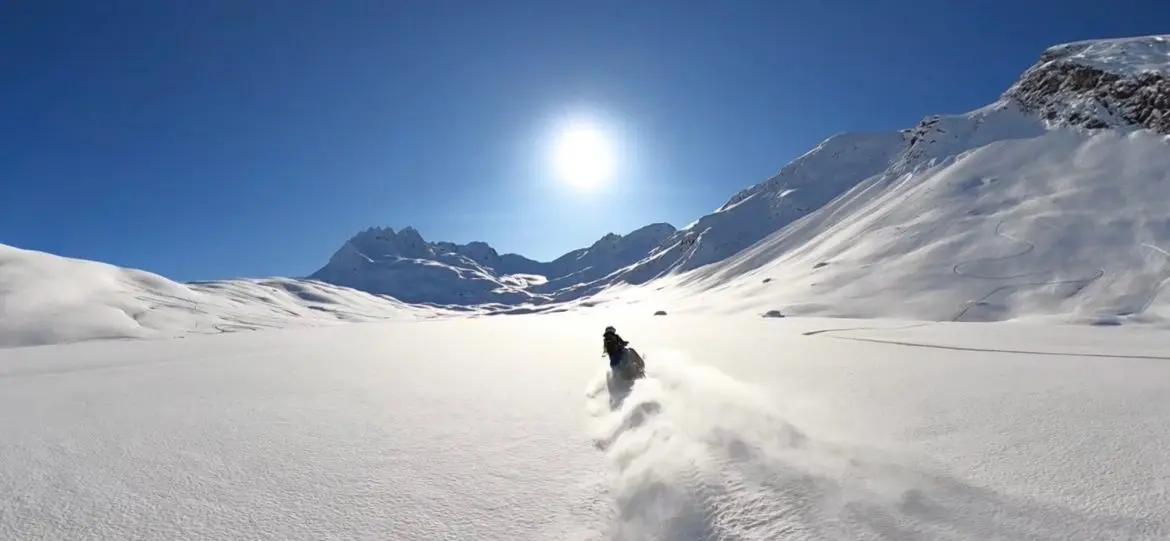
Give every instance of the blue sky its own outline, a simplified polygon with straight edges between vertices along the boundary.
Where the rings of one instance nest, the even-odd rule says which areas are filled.
[[[498,249],[547,260],[613,231],[623,233],[656,220],[683,226],[838,131],[903,129],[928,114],[964,112],[992,101],[1049,45],[1075,40],[1166,32],[1170,18],[1160,2],[1064,0],[947,2],[933,1],[600,1],[417,0],[368,1],[252,0],[71,2],[16,0],[0,20],[0,243],[150,270],[178,280],[307,274],[318,268],[347,237],[371,225],[416,226],[429,240],[487,241]],[[614,180],[605,189],[583,194],[557,182],[548,163],[548,142],[561,119],[582,115],[594,118],[612,135],[619,155]]]

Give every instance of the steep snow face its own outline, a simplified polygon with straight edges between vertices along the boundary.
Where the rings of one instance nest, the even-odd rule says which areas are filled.
[[[1019,102],[1055,125],[1067,125],[1095,129],[1135,126],[1150,129],[1163,134],[1170,133],[1170,36],[1150,36],[1137,38],[1077,42],[1055,46],[1045,51],[1038,63],[1030,68],[1004,95]]]
[[[861,181],[883,173],[905,145],[903,135],[896,133],[848,133],[832,137],[786,166],[774,177],[736,194],[717,210],[674,234],[641,262],[621,272],[616,278],[629,283],[642,283],[671,272],[683,272],[722,260],[737,253],[770,234],[814,211]]]
[[[393,299],[315,281],[282,278],[201,282],[183,285],[149,272],[0,245],[0,347],[26,346],[109,338],[148,338],[328,324],[350,321],[370,321],[387,319],[433,317],[449,312],[422,309]]]

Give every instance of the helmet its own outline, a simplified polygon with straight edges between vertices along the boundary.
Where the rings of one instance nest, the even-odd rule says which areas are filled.
[[[604,329],[606,334],[615,333],[616,329],[612,326],[608,326]]]

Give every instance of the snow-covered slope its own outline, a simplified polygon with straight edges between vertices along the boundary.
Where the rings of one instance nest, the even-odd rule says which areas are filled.
[[[321,282],[286,278],[216,281],[180,284],[152,273],[12,247],[0,243],[0,348],[111,338],[142,338],[330,324],[336,322],[429,317],[445,313],[439,310],[425,309],[395,300]]]
[[[1161,295],[1164,282],[1170,278],[1170,219],[1164,210],[1170,197],[1170,149],[1164,137],[1145,131],[1087,133],[1064,128],[1028,138],[1000,141],[964,152],[896,178],[874,177],[810,216],[734,256],[691,273],[658,281],[657,289],[619,288],[602,294],[604,298],[649,302],[658,310],[780,311],[787,314],[970,320],[994,320],[1041,315],[1113,323],[1127,317],[1161,318],[1170,315],[1169,299]]]
[[[881,321],[764,320],[751,317],[614,318],[615,322],[646,356],[649,377],[630,388],[606,384],[595,332],[604,321],[575,315],[396,322],[157,341],[111,342],[0,350],[0,540],[58,539],[489,540],[671,541],[676,540],[1040,540],[1044,541],[1163,540],[1170,536],[1170,399],[1169,333],[1149,330],[939,324],[906,329]],[[819,332],[863,325],[868,331]]]
[[[624,270],[616,278],[629,283],[641,283],[670,272],[678,273],[720,261],[737,253],[777,230],[823,206],[857,183],[882,171],[903,145],[903,137],[899,134],[850,133],[833,136],[783,168],[778,174],[768,180],[736,194],[715,212],[703,217],[667,239],[661,248],[650,253],[645,260]]]

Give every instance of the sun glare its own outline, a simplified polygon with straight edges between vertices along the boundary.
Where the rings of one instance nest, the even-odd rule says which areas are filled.
[[[565,183],[579,190],[589,190],[598,188],[608,183],[613,173],[613,154],[608,140],[603,132],[590,126],[574,125],[564,129],[559,135],[554,148],[552,157],[557,176]]]

